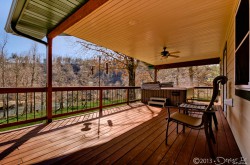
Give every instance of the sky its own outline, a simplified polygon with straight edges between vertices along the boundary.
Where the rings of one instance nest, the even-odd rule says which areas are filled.
[[[53,55],[70,56],[72,57],[76,56],[76,51],[79,50],[79,49],[72,46],[74,41],[76,40],[76,38],[68,36],[60,37],[60,36],[53,39]],[[21,53],[28,52],[35,41],[11,34],[8,33],[8,43],[6,48],[8,56],[9,55],[13,53],[17,53],[17,54]],[[1,14],[0,19],[0,37],[2,38],[5,34],[6,33],[4,29],[9,13],[12,1],[13,0],[0,0],[0,10]],[[46,54],[46,47],[42,44],[38,43],[38,53],[44,55]]]

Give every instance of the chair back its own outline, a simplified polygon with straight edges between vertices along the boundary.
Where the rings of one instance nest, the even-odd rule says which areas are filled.
[[[226,83],[228,80],[229,79],[225,76],[217,76],[213,81],[213,92],[211,100],[208,106],[205,111],[211,111],[212,106],[214,105],[214,100],[215,102],[217,95],[218,97],[219,89],[219,84],[221,83],[222,85],[226,84]]]

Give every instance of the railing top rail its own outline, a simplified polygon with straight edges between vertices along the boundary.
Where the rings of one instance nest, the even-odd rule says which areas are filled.
[[[213,89],[213,86],[195,86],[194,89]]]
[[[70,91],[85,90],[101,90],[116,89],[139,89],[142,87],[128,86],[102,86],[100,87],[54,87],[53,86],[52,91]]]
[[[0,88],[0,94],[9,93],[21,93],[36,92],[46,92],[46,87],[36,87],[32,88]]]
[[[69,91],[86,90],[99,90],[118,89],[139,89],[142,87],[136,86],[103,86],[101,87],[54,87],[53,86],[52,91]],[[0,94],[9,93],[21,93],[38,92],[46,92],[47,87],[38,87],[34,88],[0,88]]]

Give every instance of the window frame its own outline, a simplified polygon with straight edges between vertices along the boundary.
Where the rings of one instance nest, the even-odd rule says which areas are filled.
[[[247,1],[248,1],[248,6],[249,4],[248,11],[248,31],[245,32],[247,33],[242,36],[242,34],[238,35],[241,37],[239,43],[239,38],[237,38],[237,19],[236,19],[240,9],[240,6],[243,0],[241,0],[239,3],[237,11],[235,15],[235,61],[234,61],[235,81],[234,79],[235,88],[241,90],[250,91],[250,44],[248,44],[248,59],[249,57],[248,66],[248,84],[239,84],[236,79],[237,77],[238,72],[235,71],[237,70],[236,67],[237,62],[236,58],[237,52],[248,38],[248,42],[250,43],[250,22],[249,18],[250,14],[249,8],[250,8],[249,0],[244,0]],[[242,21],[241,19],[239,22]],[[242,14],[241,12],[240,14]],[[241,23],[242,25],[242,22]]]

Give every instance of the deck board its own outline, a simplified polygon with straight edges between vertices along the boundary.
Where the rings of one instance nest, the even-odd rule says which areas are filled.
[[[165,144],[166,114],[166,109],[149,106],[142,104],[131,104],[109,109],[103,111],[103,117],[97,118],[99,115],[97,112],[56,121],[46,125],[39,125],[31,127],[3,133],[0,134],[0,164],[71,164],[144,164],[194,164],[193,158],[209,158],[208,148],[206,142],[204,130],[195,130],[187,128],[184,134],[180,128],[178,135],[176,132],[176,123],[170,123],[168,141],[168,145]],[[239,149],[235,141],[229,126],[220,108],[216,111],[219,124],[219,130],[217,131],[213,127],[217,143],[213,147],[217,156],[228,158],[240,158],[241,156]],[[173,107],[170,112],[177,111]]]

